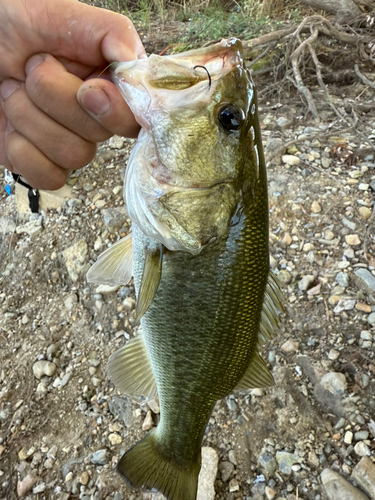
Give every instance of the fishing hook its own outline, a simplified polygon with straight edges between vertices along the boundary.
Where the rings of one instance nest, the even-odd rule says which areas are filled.
[[[209,80],[209,89],[211,86],[211,76],[208,70],[205,66],[201,65],[196,65],[193,69],[195,70],[197,68],[203,68],[207,73]]]

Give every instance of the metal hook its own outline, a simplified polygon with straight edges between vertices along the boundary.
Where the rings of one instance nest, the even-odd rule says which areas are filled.
[[[209,87],[211,87],[211,76],[208,70],[205,66],[201,65],[196,65],[193,69],[195,70],[197,68],[203,68],[207,73],[209,80]]]

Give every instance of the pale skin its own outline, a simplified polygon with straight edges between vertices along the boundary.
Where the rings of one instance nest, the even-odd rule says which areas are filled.
[[[90,162],[95,155],[98,143],[115,134],[136,138],[139,127],[125,102],[112,82],[105,78],[94,78],[110,61],[125,61],[145,57],[144,49],[133,25],[127,17],[83,4],[75,0],[0,0],[0,93],[1,97],[0,120],[0,164],[25,178],[33,187],[41,189],[57,189],[64,185],[70,170],[81,168]]]

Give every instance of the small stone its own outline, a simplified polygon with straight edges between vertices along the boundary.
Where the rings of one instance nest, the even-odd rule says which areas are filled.
[[[358,288],[363,289],[368,292],[370,293],[375,292],[375,278],[368,269],[362,268],[360,268],[356,270],[354,274],[356,283],[358,287]]]
[[[78,303],[78,299],[77,295],[73,293],[73,294],[68,295],[68,297],[64,300],[64,304],[65,306],[68,310],[72,310],[77,303]]]
[[[364,456],[354,468],[351,477],[355,482],[357,484],[369,495],[371,499],[375,499],[375,465],[368,456]]]
[[[305,252],[309,252],[313,250],[314,248],[314,244],[310,242],[306,243],[305,243],[303,247],[303,251]]]
[[[150,411],[148,411],[146,416],[142,425],[142,430],[145,431],[150,430],[154,425],[152,414],[152,412]]]
[[[274,489],[268,486],[265,487],[265,491],[266,499],[269,500],[273,500],[275,497],[277,493]]]
[[[359,208],[359,213],[361,217],[365,219],[369,219],[371,217],[372,211],[367,207],[362,206],[362,207]]]
[[[126,297],[123,302],[124,309],[126,312],[130,312],[135,308],[136,302],[132,297]]]
[[[53,376],[57,370],[57,366],[53,363],[49,361],[43,360],[39,361],[37,361],[33,366],[33,371],[34,375],[37,379],[41,379],[44,376]]]
[[[39,484],[33,488],[33,494],[38,494],[44,492],[46,488],[46,484],[45,483],[41,483]]]
[[[90,476],[89,475],[85,470],[81,475],[79,479],[78,480],[79,483],[85,486],[88,484]]]
[[[354,436],[355,441],[358,441],[367,440],[369,436],[369,432],[367,431],[359,431],[355,433]]]
[[[322,157],[321,161],[322,165],[322,167],[326,169],[330,167],[331,163],[331,159],[326,157]]]
[[[274,473],[276,471],[277,465],[275,458],[270,454],[268,453],[261,453],[258,457],[258,463],[261,468],[263,472],[267,477],[271,477]]]
[[[230,450],[228,455],[229,461],[235,465],[236,467],[237,463],[237,460],[235,454],[233,450]]]
[[[91,464],[92,463],[96,465],[105,465],[108,461],[108,453],[106,449],[100,449],[92,454],[91,460]]]
[[[80,276],[85,273],[86,269],[85,263],[88,253],[88,246],[85,240],[81,239],[75,244],[67,248],[62,252],[68,272],[70,277],[73,282],[77,282]]]
[[[330,349],[329,353],[328,354],[328,358],[333,361],[337,360],[339,358],[340,354],[340,352],[334,349]]]
[[[292,466],[299,463],[299,458],[295,455],[291,453],[283,451],[277,451],[276,454],[276,459],[278,463],[278,467],[280,472],[284,474],[291,474],[292,470]]]
[[[77,198],[70,198],[67,203],[70,208],[78,208],[82,206],[82,200],[81,200]]]
[[[345,272],[340,272],[336,274],[335,279],[337,283],[341,286],[345,288],[349,285],[349,274]]]
[[[117,292],[121,286],[122,285],[116,285],[112,286],[112,285],[101,284],[96,288],[95,293],[105,295]]]
[[[97,208],[101,209],[106,205],[106,201],[101,199],[100,199],[95,202],[96,209]]]
[[[17,493],[19,497],[24,497],[33,487],[38,480],[38,477],[30,476],[32,475],[27,475],[25,478],[17,483]]]
[[[355,308],[356,306],[356,309],[362,312],[364,312],[368,314],[371,313],[371,306],[368,305],[364,303],[358,302],[357,301]]]
[[[359,190],[366,191],[369,189],[369,184],[365,183],[360,183],[358,187]]]
[[[314,282],[315,278],[313,275],[306,275],[298,282],[298,286],[299,290],[303,292],[308,290],[308,289],[313,282]]]
[[[201,469],[199,474],[198,483],[197,500],[215,500],[215,490],[214,485],[218,469],[218,456],[217,451],[210,447],[202,447],[202,462]]]
[[[234,470],[234,466],[231,462],[227,461],[224,461],[220,463],[218,468],[221,475],[221,478],[224,483],[228,481],[232,474]]]
[[[36,393],[40,394],[44,394],[48,392],[48,389],[45,383],[44,382],[40,382],[37,387],[36,392]]]
[[[364,340],[368,340],[372,341],[372,333],[370,331],[362,330],[360,334],[360,338]]]
[[[120,435],[116,433],[113,433],[109,434],[108,438],[112,446],[113,445],[117,445],[122,443],[122,439]]]
[[[367,456],[371,456],[371,452],[367,444],[362,441],[360,441],[354,446],[354,450],[356,454],[362,457]]]
[[[351,231],[355,231],[356,227],[356,223],[351,220],[348,219],[344,217],[343,216],[342,221],[343,225],[350,229]]]
[[[352,443],[353,439],[353,433],[351,431],[347,431],[344,436],[344,442],[349,445]]]
[[[350,235],[345,235],[345,240],[347,244],[351,246],[355,246],[361,244],[361,241],[358,235],[356,234],[348,234]]]
[[[281,239],[281,244],[286,247],[291,245],[293,242],[293,240],[290,234],[291,233],[285,233],[285,234],[282,240]]]
[[[232,478],[230,482],[229,483],[229,492],[231,493],[237,491],[239,491],[239,484],[236,478]]]
[[[290,272],[285,269],[283,269],[278,272],[277,276],[280,281],[285,284],[289,284],[290,283],[292,279],[292,274],[291,276]]]
[[[109,208],[102,211],[104,222],[105,225],[109,231],[113,232],[121,228],[126,222],[128,217],[127,212],[125,207],[119,207],[115,208]]]
[[[300,158],[296,156],[292,155],[283,155],[282,158],[283,163],[284,163],[290,166],[295,166],[300,164],[301,162]]]
[[[369,500],[367,496],[348,482],[342,476],[335,472],[329,469],[324,469],[321,475],[321,480],[328,498],[328,500]]]
[[[59,385],[61,387],[65,387],[68,383],[70,379],[72,376],[72,372],[67,372],[62,379]]]
[[[69,482],[72,481],[73,477],[73,472],[71,471],[69,471],[65,477],[65,482]]]
[[[316,214],[321,213],[322,209],[321,205],[316,201],[315,200],[312,204],[310,209],[312,213]]]
[[[284,352],[286,353],[290,353],[298,351],[299,346],[299,342],[289,339],[282,345],[280,349]]]
[[[344,256],[349,259],[353,259],[355,256],[354,250],[351,248],[347,248],[344,252]]]
[[[335,395],[340,395],[345,392],[347,388],[347,384],[346,379],[344,374],[335,372],[329,372],[323,376],[320,383],[323,387],[331,393]]]

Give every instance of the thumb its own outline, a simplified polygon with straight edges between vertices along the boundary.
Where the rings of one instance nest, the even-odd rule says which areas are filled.
[[[62,0],[55,4],[53,9],[43,9],[38,20],[39,28],[43,34],[44,47],[39,50],[49,52],[56,57],[65,57],[89,66],[97,67],[112,61],[125,61],[145,57],[144,48],[133,24],[126,16],[102,9],[84,4],[75,0]]]

